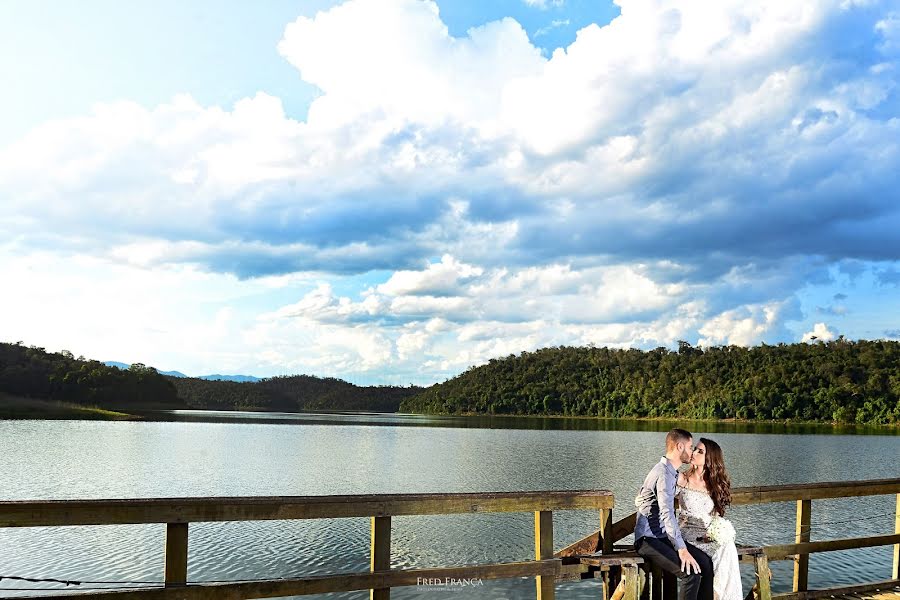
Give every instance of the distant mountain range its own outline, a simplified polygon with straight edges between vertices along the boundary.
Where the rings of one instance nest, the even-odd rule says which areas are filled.
[[[260,378],[246,375],[233,375],[211,374],[195,377],[199,379],[218,381],[249,382],[255,382],[260,381]],[[173,377],[186,378],[192,377],[178,371],[158,371],[161,375],[165,375]],[[125,363],[113,361],[106,361],[104,364],[108,366],[126,370],[131,366]]]

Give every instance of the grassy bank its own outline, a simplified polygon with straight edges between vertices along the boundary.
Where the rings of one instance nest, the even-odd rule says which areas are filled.
[[[88,420],[139,420],[141,416],[121,412],[57,401],[27,398],[0,393],[0,419],[65,419]]]

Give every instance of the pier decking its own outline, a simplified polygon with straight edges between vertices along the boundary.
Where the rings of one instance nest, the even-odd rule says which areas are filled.
[[[835,600],[900,600],[900,585],[892,587],[880,587],[870,590],[860,591],[832,596]]]

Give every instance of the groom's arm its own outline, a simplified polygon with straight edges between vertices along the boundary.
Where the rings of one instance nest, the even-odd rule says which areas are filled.
[[[656,493],[659,506],[660,521],[667,536],[677,551],[686,548],[675,514],[674,504],[675,482],[674,478],[669,474],[667,470],[664,470],[657,480]]]

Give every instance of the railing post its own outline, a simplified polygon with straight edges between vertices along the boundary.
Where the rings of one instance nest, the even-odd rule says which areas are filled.
[[[771,585],[771,576],[767,556],[763,551],[754,556],[754,563],[756,575],[758,591],[758,600],[772,600]]]
[[[184,585],[187,581],[188,537],[188,523],[168,523],[166,530],[165,557],[165,570],[164,577],[166,587]]]
[[[601,509],[600,514],[599,549],[603,554],[607,554],[613,551],[612,520],[612,509]]]
[[[639,600],[641,590],[638,578],[639,574],[639,567],[635,564],[622,565],[622,572],[624,580],[624,591],[623,600]]]
[[[811,518],[811,500],[797,500],[795,543],[802,543],[810,541]],[[793,592],[808,591],[809,554],[798,554],[797,559],[794,565],[793,586]]]
[[[900,544],[895,544],[893,550],[892,579],[896,580],[900,579]],[[900,535],[900,493],[898,493],[896,497],[895,520],[895,533]]]
[[[382,516],[380,517],[371,517],[371,555],[370,568],[371,572],[378,571],[390,570],[391,523],[391,516]],[[389,600],[390,596],[390,588],[370,589],[370,600]]]
[[[553,558],[553,530],[552,511],[535,511],[535,560],[542,560]],[[536,596],[537,600],[554,600],[555,596],[555,578],[552,576],[536,576]]]

